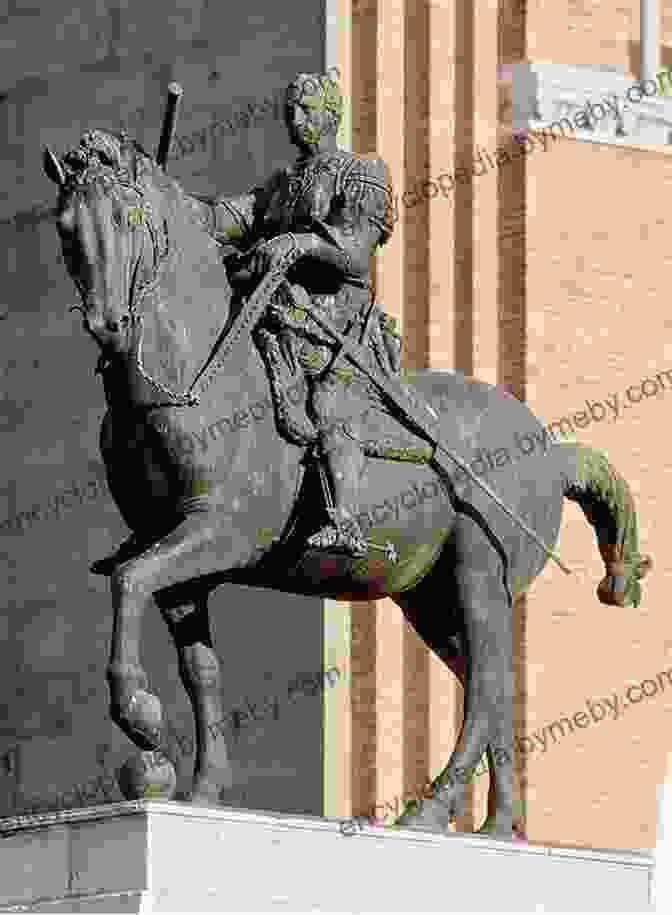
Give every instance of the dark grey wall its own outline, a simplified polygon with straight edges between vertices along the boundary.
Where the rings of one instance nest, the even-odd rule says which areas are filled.
[[[31,797],[38,809],[54,809],[60,793],[117,767],[136,749],[108,719],[105,675],[112,621],[107,580],[88,574],[89,562],[108,553],[128,534],[107,491],[98,448],[99,425],[104,412],[102,386],[93,376],[97,351],[81,330],[80,316],[66,311],[78,299],[63,266],[56,234],[47,212],[55,204],[55,190],[41,170],[42,145],[61,151],[75,144],[86,127],[126,125],[147,149],[156,149],[168,81],[178,79],[185,91],[170,172],[193,192],[241,192],[295,155],[282,125],[279,98],[295,73],[324,67],[324,16],[322,3],[201,0],[132,3],[13,0],[0,6],[3,46],[0,62],[0,396],[0,582],[0,816],[24,808]],[[278,696],[277,716],[243,728],[231,749],[239,782],[224,802],[256,808],[319,813],[321,802],[321,706],[319,694],[286,696],[296,674],[320,671],[322,652],[322,617],[320,601],[228,586],[211,600],[226,706]],[[192,734],[190,709],[178,679],[175,652],[157,611],[146,616],[143,660],[173,731]],[[92,791],[90,797],[68,798],[65,806],[104,801]],[[184,756],[179,788],[184,788],[192,759]],[[243,114],[253,105],[252,123]]]

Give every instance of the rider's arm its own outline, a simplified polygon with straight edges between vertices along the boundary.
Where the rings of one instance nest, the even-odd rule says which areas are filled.
[[[341,186],[337,191],[328,218],[318,227],[319,231],[301,236],[302,247],[308,250],[308,256],[341,269],[344,274],[365,277],[368,273],[370,257],[378,245],[383,245],[389,240],[394,228],[392,200],[393,194],[389,172],[383,160],[376,156],[366,157],[355,157],[344,175]]]
[[[260,219],[267,207],[276,185],[280,172],[275,172],[268,181],[246,194],[235,197],[209,197],[205,195],[188,195],[196,212],[196,218],[206,231],[222,244],[245,245],[256,221]]]

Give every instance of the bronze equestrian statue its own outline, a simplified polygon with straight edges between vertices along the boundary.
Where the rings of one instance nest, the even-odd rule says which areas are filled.
[[[193,705],[197,744],[191,801],[202,804],[225,803],[232,779],[226,744],[216,725],[223,719],[217,656],[213,651],[208,611],[209,594],[221,583],[237,583],[293,593],[351,600],[394,599],[423,640],[459,677],[466,693],[463,730],[445,769],[433,779],[430,796],[410,806],[397,822],[407,827],[442,831],[461,808],[465,783],[455,773],[473,770],[486,752],[492,778],[485,832],[512,836],[512,603],[543,569],[558,535],[564,497],[578,503],[593,526],[606,571],[597,595],[606,605],[639,606],[640,584],[651,562],[639,553],[636,511],[627,483],[599,451],[574,443],[555,443],[524,404],[462,374],[418,370],[411,383],[399,381],[398,338],[367,288],[367,257],[391,233],[389,176],[381,159],[343,154],[334,146],[340,103],[328,76],[302,74],[287,89],[287,124],[302,153],[296,165],[243,197],[208,201],[189,196],[142,147],[126,135],[93,129],[61,159],[46,149],[44,171],[59,187],[56,222],[66,266],[81,296],[84,329],[96,341],[107,409],[101,426],[101,448],[111,494],[133,536],[116,555],[96,568],[110,576],[114,621],[108,679],[112,718],[146,757],[165,744],[160,700],[152,694],[140,659],[142,615],[156,603],[176,644],[181,678]],[[221,241],[253,246],[227,260],[231,280],[222,261]],[[543,442],[543,448],[509,454],[515,432],[516,441]],[[471,469],[484,453],[496,459],[484,473]],[[357,520],[371,515],[367,531]]]

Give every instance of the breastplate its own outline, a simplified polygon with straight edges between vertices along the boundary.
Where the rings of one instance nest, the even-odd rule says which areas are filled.
[[[314,219],[327,220],[336,191],[336,184],[339,168],[343,166],[342,155],[330,154],[296,164],[293,168],[287,169],[271,199],[265,215],[265,226],[270,233],[308,230]]]

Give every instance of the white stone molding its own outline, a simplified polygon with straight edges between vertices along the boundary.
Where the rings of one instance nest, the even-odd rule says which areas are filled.
[[[601,912],[649,911],[651,856],[644,853],[544,846],[464,834],[443,835],[358,825],[353,835],[343,834],[338,820],[222,808],[195,807],[174,802],[135,801],[64,812],[0,820],[0,912],[331,912],[562,911]]]
[[[659,67],[659,50],[658,33],[659,17],[658,0],[640,0],[640,75],[642,79],[655,79],[655,75]]]
[[[668,753],[666,772],[664,782],[657,787],[656,844],[653,851],[654,868],[652,874],[652,901],[655,911],[669,913],[672,909],[672,869],[670,865],[672,860],[672,753]]]
[[[512,129],[517,130],[533,129],[537,130],[559,124],[564,117],[571,123],[571,127],[565,122],[563,131],[558,125],[552,131],[557,135],[571,137],[577,140],[627,146],[656,145],[669,145],[672,141],[672,98],[660,95],[660,85],[669,90],[672,85],[672,73],[656,83],[658,95],[644,95],[640,101],[629,101],[626,93],[638,83],[616,68],[604,67],[575,66],[551,63],[519,63],[511,65]],[[605,113],[604,118],[596,108],[595,117],[591,117],[592,106],[601,104]],[[583,111],[589,115],[590,127],[585,126],[585,120],[578,115]],[[630,96],[636,100],[641,92],[633,91]],[[611,109],[602,103],[606,99],[612,104]],[[654,86],[649,83],[647,89],[651,94]],[[619,110],[617,115],[613,110],[614,105]]]

